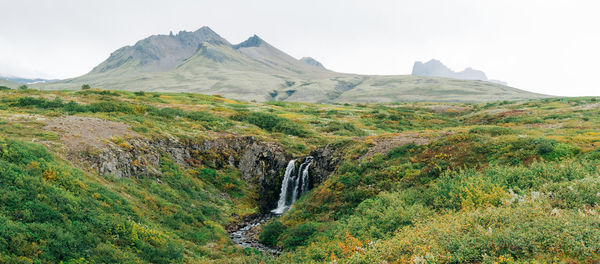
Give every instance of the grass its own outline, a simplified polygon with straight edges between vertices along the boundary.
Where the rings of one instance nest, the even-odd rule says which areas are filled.
[[[600,121],[596,97],[566,98],[474,104],[397,103],[391,104],[339,104],[335,105],[281,102],[253,103],[200,94],[110,91],[91,89],[83,91],[48,91],[4,89],[0,94],[0,262],[19,263],[98,263],[102,262],[181,263],[213,262],[222,263],[303,263],[336,261],[340,263],[416,262],[447,263],[533,263],[560,262],[583,263],[598,261],[598,208],[600,144]],[[150,178],[116,178],[97,174],[65,152],[61,135],[45,128],[47,121],[66,116],[92,117],[122,123],[130,127],[135,137],[150,138],[172,137],[185,141],[198,142],[211,137],[225,137],[232,134],[253,136],[259,140],[276,143],[295,156],[304,156],[319,146],[334,146],[340,162],[336,171],[307,194],[301,197],[285,215],[264,226],[260,238],[264,243],[281,247],[284,251],[278,258],[234,246],[224,230],[230,223],[257,212],[256,193],[237,168],[227,166],[215,168],[210,160],[193,167],[180,167],[168,154],[160,158],[160,183]],[[428,139],[428,143],[398,145],[364,158],[365,153],[399,135],[415,135]],[[130,136],[114,136],[108,141],[123,150],[134,149]]]

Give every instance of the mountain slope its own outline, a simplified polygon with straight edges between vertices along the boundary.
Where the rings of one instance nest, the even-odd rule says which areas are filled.
[[[174,68],[193,55],[197,51],[199,46],[204,42],[224,44],[229,44],[226,40],[222,38],[208,27],[203,27],[194,32],[181,31],[176,35],[156,35],[137,42],[134,46],[126,46],[112,53],[108,59],[93,69],[90,74],[104,73],[110,71],[127,71],[139,72],[166,71]]]
[[[138,41],[135,45],[124,47],[112,53],[108,59],[83,76],[58,82],[35,85],[43,89],[79,89],[84,84],[105,89],[180,92],[192,92],[214,94],[236,99],[261,101],[282,100],[304,102],[382,102],[405,101],[471,101],[516,100],[548,97],[500,85],[473,81],[456,81],[433,77],[398,76],[370,76],[339,73],[328,70],[316,60],[306,57],[299,60],[274,47],[256,35],[239,44],[233,45],[206,26],[194,32],[180,32],[176,35],[157,35]]]

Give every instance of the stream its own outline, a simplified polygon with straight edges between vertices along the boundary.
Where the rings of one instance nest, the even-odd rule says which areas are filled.
[[[246,248],[254,248],[264,253],[268,253],[274,255],[280,255],[280,250],[276,248],[270,247],[262,244],[258,241],[259,231],[260,231],[259,226],[267,222],[271,219],[279,216],[272,214],[263,214],[240,223],[229,231],[229,236],[235,243],[241,247]]]
[[[274,217],[278,217],[287,211],[300,196],[308,191],[310,179],[309,176],[309,168],[314,159],[312,156],[307,156],[302,161],[298,168],[296,168],[296,159],[290,160],[285,171],[277,207],[269,213],[251,218],[240,223],[228,230],[230,238],[238,245],[244,248],[254,248],[262,252],[276,255],[280,255],[280,250],[261,244],[258,240],[261,225],[267,222]]]

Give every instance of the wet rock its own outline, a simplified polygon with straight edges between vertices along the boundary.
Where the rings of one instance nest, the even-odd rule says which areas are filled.
[[[342,151],[339,151],[340,146],[328,145],[313,150],[310,154],[314,159],[313,163],[310,168],[311,182],[311,188],[325,181],[337,168],[337,167],[343,158]]]
[[[231,239],[238,245],[245,248],[254,248],[262,252],[271,254],[275,255],[279,255],[280,251],[278,248],[271,247],[261,244],[258,240],[258,238],[262,229],[260,226],[264,224],[275,216],[271,214],[264,214],[247,219],[234,226],[228,227],[228,232]]]

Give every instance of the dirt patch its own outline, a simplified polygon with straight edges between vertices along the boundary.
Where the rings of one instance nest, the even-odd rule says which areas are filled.
[[[55,132],[58,134],[61,140],[70,151],[82,151],[90,147],[101,149],[107,145],[106,141],[113,137],[135,136],[135,133],[131,131],[129,126],[125,124],[91,117],[70,116],[48,119],[47,124],[44,129]]]
[[[401,134],[395,134],[387,135],[375,138],[373,141],[374,146],[370,147],[368,151],[364,155],[359,158],[359,160],[363,160],[371,157],[377,153],[387,153],[393,149],[402,146],[412,143],[418,145],[423,145],[427,144],[433,139],[427,138],[416,133],[403,133]]]

